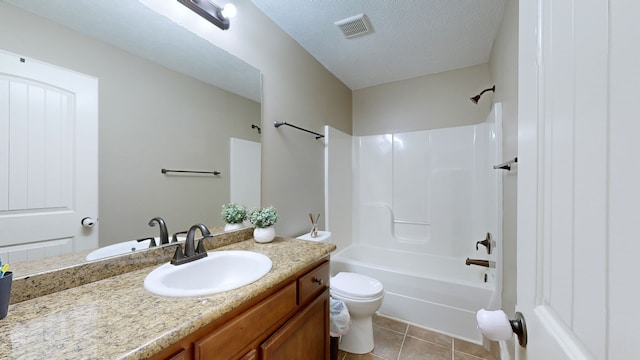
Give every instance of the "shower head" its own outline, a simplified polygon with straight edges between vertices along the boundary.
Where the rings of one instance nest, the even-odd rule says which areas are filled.
[[[285,122],[281,121],[274,121],[274,125],[276,129],[277,128],[281,126],[286,124]]]
[[[470,98],[471,101],[475,104],[477,104],[483,94],[488,91],[492,91],[495,92],[495,85],[491,88],[489,88],[484,90],[479,94],[475,96]]]

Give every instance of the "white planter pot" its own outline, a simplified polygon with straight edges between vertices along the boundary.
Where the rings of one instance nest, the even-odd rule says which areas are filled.
[[[267,243],[272,241],[275,237],[275,230],[272,226],[270,227],[262,228],[256,227],[253,234],[254,236],[254,240],[259,243]]]
[[[235,224],[226,223],[224,229],[224,231],[233,231],[241,229],[245,227],[243,223],[233,223]]]

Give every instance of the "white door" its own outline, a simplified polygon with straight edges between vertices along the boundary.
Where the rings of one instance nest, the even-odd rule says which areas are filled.
[[[517,346],[517,359],[640,359],[640,332],[638,328],[640,296],[638,258],[640,246],[640,121],[637,96],[640,79],[640,27],[637,17],[640,12],[640,2],[588,0],[574,1],[519,1],[519,134],[517,280],[517,310],[524,314],[529,332],[527,349]]]
[[[98,82],[95,78],[0,50],[0,254],[4,262],[15,262],[40,258],[71,251],[93,248],[98,246],[98,229],[82,227],[81,221],[85,217],[98,218]]]

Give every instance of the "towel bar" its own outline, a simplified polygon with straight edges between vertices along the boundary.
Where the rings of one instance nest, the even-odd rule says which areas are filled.
[[[162,168],[161,171],[162,174],[173,173],[186,173],[205,174],[219,175],[222,173],[219,171],[201,171],[181,170],[171,170]]]

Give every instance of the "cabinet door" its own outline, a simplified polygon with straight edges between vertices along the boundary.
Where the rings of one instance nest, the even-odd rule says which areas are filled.
[[[317,360],[322,360],[329,359],[329,292],[327,288],[320,296],[295,316],[269,338],[266,342],[261,345],[261,359],[266,360],[289,360],[294,359]]]
[[[253,349],[243,356],[240,360],[258,360],[257,351],[254,349]]]
[[[258,339],[266,337],[267,330],[293,312],[296,307],[296,284],[292,283],[286,287],[244,313],[236,317],[220,328],[196,342],[194,348],[194,360],[201,360],[238,359],[241,351]]]

